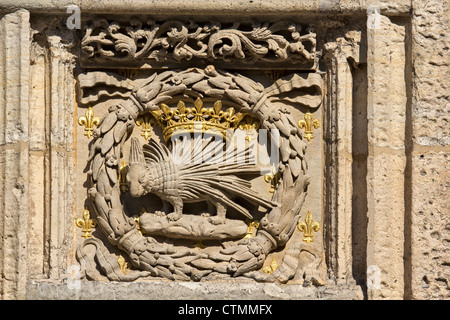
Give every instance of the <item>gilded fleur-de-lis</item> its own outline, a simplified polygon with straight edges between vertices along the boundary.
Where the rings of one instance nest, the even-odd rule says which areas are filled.
[[[209,112],[208,111],[206,108],[203,108],[203,101],[199,98],[197,98],[194,103],[194,108],[190,108],[191,112],[194,116],[193,120],[196,121],[202,121],[206,120],[202,117]]]
[[[272,258],[270,265],[266,266],[262,269],[263,272],[268,274],[272,274],[279,266],[275,258]]]
[[[180,123],[184,123],[188,121],[188,115],[189,111],[186,107],[184,102],[180,100],[177,105],[177,110],[175,110],[175,115],[177,115]]]
[[[129,187],[127,181],[126,182],[126,177],[128,169],[128,166],[126,162],[124,161],[123,161],[119,169],[119,176],[118,178],[120,189],[123,193],[127,191]]]
[[[119,255],[117,262],[123,275],[124,275],[128,272],[129,268],[128,269],[128,264],[125,259],[122,255]]]
[[[309,244],[309,243],[314,241],[314,232],[318,232],[320,230],[320,226],[319,222],[315,222],[313,219],[312,212],[308,211],[305,218],[305,221],[299,221],[297,226],[299,230],[300,231],[304,233],[303,236],[304,236],[303,241],[304,241]]]
[[[145,233],[144,232],[141,227],[140,218],[141,215],[147,213],[147,211],[145,207],[142,207],[140,213],[140,215],[136,215],[138,214],[132,216],[136,224],[136,228],[141,236]]]
[[[88,209],[86,208],[83,213],[83,217],[76,219],[76,226],[82,228],[82,232],[83,232],[82,236],[86,239],[92,236],[92,230],[96,225],[96,221],[90,218],[90,213]]]
[[[217,100],[213,105],[213,107],[208,109],[208,110],[207,114],[211,117],[210,122],[210,123],[215,124],[219,124],[221,120],[224,116],[224,112],[222,111],[221,110],[222,106],[222,102],[221,100]]]
[[[85,114],[85,116],[81,116],[78,121],[79,125],[84,126],[84,135],[89,138],[92,137],[93,133],[94,126],[97,126],[100,122],[100,118],[95,116],[92,107],[89,107]]]
[[[248,225],[247,229],[246,234],[243,239],[247,239],[252,238],[256,235],[257,228],[259,227],[259,221],[257,220],[253,220],[253,221],[247,218],[246,219],[247,225]]]
[[[147,113],[137,118],[136,123],[136,125],[141,127],[141,136],[142,136],[147,140],[149,139],[151,135],[152,125],[156,124],[156,121],[151,114]]]
[[[256,120],[255,119],[248,116],[247,116],[238,124],[238,129],[245,131],[246,135],[246,136],[245,140],[250,141],[253,139],[255,134],[260,127],[260,123]]]
[[[136,224],[136,228],[138,231],[139,235],[141,235],[142,237],[143,234],[140,223],[140,217],[137,215],[133,215],[133,218]]]
[[[278,185],[279,181],[281,177],[280,173],[274,168],[272,168],[272,173],[264,175],[264,181],[271,184],[271,188],[269,192],[274,193]]]
[[[313,119],[312,115],[309,111],[304,114],[304,120],[299,120],[298,124],[300,128],[304,128],[305,129],[304,134],[305,132],[304,137],[309,141],[314,138],[313,131],[313,129],[318,129],[320,124],[318,119]]]

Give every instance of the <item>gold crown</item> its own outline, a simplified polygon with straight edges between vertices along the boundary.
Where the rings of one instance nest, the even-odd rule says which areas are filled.
[[[212,107],[203,107],[203,101],[198,97],[194,103],[194,107],[186,107],[183,101],[179,101],[176,108],[171,108],[162,102],[159,110],[152,110],[151,112],[163,129],[163,135],[166,143],[174,133],[187,133],[206,132],[220,135],[225,139],[227,129],[236,129],[239,123],[246,114],[240,112],[236,113],[233,107],[228,108],[226,111],[222,111],[222,104],[221,100],[216,101]]]

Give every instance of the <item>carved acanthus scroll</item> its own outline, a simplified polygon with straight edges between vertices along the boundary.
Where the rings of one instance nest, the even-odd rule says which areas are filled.
[[[206,61],[221,60],[228,62],[239,62],[249,65],[258,62],[275,63],[286,62],[295,67],[315,68],[316,62],[316,37],[313,26],[288,22],[243,24],[238,22],[228,26],[218,22],[202,23],[171,21],[160,23],[153,20],[135,19],[126,22],[110,21],[103,19],[96,19],[86,22],[82,44],[83,59],[87,61],[143,62],[147,61],[166,62],[183,62],[197,59]]]

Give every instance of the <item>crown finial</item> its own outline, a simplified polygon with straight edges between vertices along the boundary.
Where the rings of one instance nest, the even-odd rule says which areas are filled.
[[[212,107],[205,107],[203,101],[198,97],[195,101],[193,107],[186,107],[185,102],[179,101],[176,108],[172,108],[165,104],[161,103],[158,110],[154,110],[150,111],[157,120],[163,129],[163,133],[165,141],[169,140],[173,134],[182,133],[192,133],[200,131],[220,135],[225,139],[227,129],[236,129],[246,114],[238,112],[236,113],[234,108],[230,107],[225,111],[222,110],[222,100],[217,100]]]

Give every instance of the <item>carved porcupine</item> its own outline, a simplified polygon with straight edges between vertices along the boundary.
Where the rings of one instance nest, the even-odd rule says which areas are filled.
[[[149,193],[154,194],[161,198],[165,206],[164,210],[168,210],[167,203],[172,205],[174,211],[166,216],[171,221],[176,221],[182,217],[184,203],[190,203],[206,201],[208,206],[215,205],[217,215],[210,217],[209,221],[214,224],[225,223],[227,208],[231,207],[249,219],[253,218],[247,209],[232,200],[233,198],[240,197],[254,204],[270,209],[277,207],[277,203],[265,199],[253,190],[249,181],[239,178],[237,174],[259,173],[261,171],[256,166],[240,162],[226,163],[214,163],[208,162],[194,163],[180,159],[174,160],[171,152],[167,147],[152,140],[141,148],[137,139],[132,137],[129,162],[127,173],[127,180],[130,194],[134,197],[140,197]],[[216,147],[212,142],[210,148]]]

